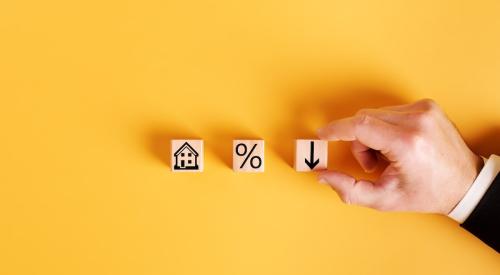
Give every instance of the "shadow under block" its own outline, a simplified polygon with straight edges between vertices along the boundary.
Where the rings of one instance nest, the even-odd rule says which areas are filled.
[[[236,172],[264,172],[264,140],[233,140],[233,170]]]
[[[204,165],[204,155],[203,140],[171,140],[171,168],[173,172],[202,172]]]
[[[313,140],[297,139],[295,142],[295,157],[294,166],[296,171],[301,172],[306,172],[316,170],[323,170],[327,169],[328,157],[328,141],[320,140]]]

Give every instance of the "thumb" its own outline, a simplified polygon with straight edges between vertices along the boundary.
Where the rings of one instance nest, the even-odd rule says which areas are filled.
[[[366,180],[357,180],[353,177],[344,173],[336,171],[321,171],[318,175],[318,180],[322,183],[327,184],[334,189],[345,204],[352,204],[374,208],[376,208],[382,200],[383,191],[382,188],[370,181]]]

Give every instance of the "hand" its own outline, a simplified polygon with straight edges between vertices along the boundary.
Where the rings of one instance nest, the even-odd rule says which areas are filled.
[[[318,130],[318,136],[322,139],[337,141],[350,141],[353,155],[366,172],[372,172],[377,166],[388,162],[387,166],[379,178],[374,182],[363,180],[357,180],[351,176],[337,171],[321,171],[318,176],[320,181],[329,185],[336,191],[344,202],[387,211],[410,211],[449,214],[463,197],[479,172],[483,164],[483,160],[469,149],[454,126],[435,102],[426,98],[412,104],[373,109],[364,109],[357,112],[354,116],[337,120]]]

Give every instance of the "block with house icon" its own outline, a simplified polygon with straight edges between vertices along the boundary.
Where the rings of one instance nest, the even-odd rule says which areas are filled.
[[[171,167],[172,171],[177,172],[203,172],[203,140],[171,140]]]

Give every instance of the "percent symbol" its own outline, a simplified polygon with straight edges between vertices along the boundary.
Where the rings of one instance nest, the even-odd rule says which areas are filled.
[[[249,160],[249,163],[252,168],[257,169],[262,166],[262,160],[260,156],[252,156],[252,154],[256,148],[257,144],[254,144],[250,150],[247,155],[248,148],[245,144],[241,143],[236,146],[235,150],[237,155],[240,156],[245,156],[245,157],[241,165],[240,164],[240,169],[243,168],[247,161]],[[240,148],[242,148],[242,152],[241,153]],[[255,160],[257,164],[254,163]]]

